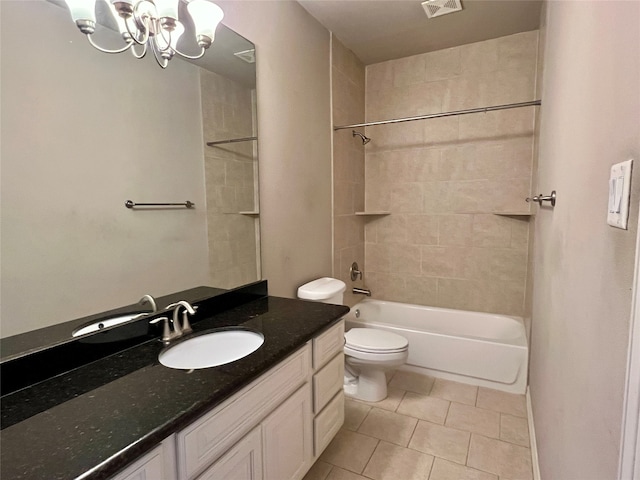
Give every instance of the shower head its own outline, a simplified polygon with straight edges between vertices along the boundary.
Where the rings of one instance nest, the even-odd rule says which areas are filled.
[[[355,137],[355,136],[359,136],[362,140],[363,145],[364,145],[370,142],[371,140],[370,138],[354,130],[352,132],[352,136]]]

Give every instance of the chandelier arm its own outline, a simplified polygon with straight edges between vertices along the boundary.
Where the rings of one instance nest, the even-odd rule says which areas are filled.
[[[124,23],[126,27],[128,35],[130,35],[134,42],[140,45],[145,45],[149,39],[149,34],[150,30],[149,26],[148,21],[144,21],[144,17],[139,17],[136,9],[133,16],[128,17],[124,19]],[[132,32],[129,22],[129,18],[134,18],[136,28]],[[143,30],[137,27],[141,25],[143,28]]]
[[[140,59],[144,57],[146,55],[147,51],[147,45],[146,42],[143,46],[141,54],[136,51],[135,44],[132,44],[131,51],[134,57],[138,59]]]
[[[160,36],[161,36],[166,45],[163,49],[159,46],[157,38],[158,34],[156,33],[156,37],[154,40],[155,47],[161,52],[166,52],[172,50],[171,45],[171,38],[172,32],[166,30],[160,26],[159,22],[157,22],[156,32],[160,32]],[[169,38],[168,41],[164,34],[168,32],[169,34]]]
[[[187,59],[198,59],[203,57],[206,51],[206,49],[202,47],[201,46],[202,49],[200,54],[195,56],[188,55],[183,53],[176,49],[174,49],[174,52],[180,56]]]
[[[159,66],[164,69],[168,67],[169,59],[167,58],[161,57],[158,52],[156,42],[153,42],[151,46],[151,50],[153,51],[154,57]]]
[[[104,53],[114,54],[121,53],[131,48],[134,43],[135,42],[130,41],[123,47],[119,49],[115,50],[109,50],[101,47],[94,42],[90,33],[86,35],[88,39],[88,40],[93,47]]]

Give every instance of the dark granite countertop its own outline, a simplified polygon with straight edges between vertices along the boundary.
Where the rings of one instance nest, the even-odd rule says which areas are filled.
[[[154,447],[171,434],[180,430],[245,386],[335,322],[348,312],[348,307],[274,297],[262,297],[208,316],[193,324],[194,333],[216,328],[239,325],[263,333],[265,340],[263,346],[245,358],[223,366],[191,371],[169,369],[156,360],[163,346],[157,339],[146,339],[141,343],[2,397],[3,417],[7,409],[8,426],[0,432],[0,477],[8,479],[67,479],[76,478],[107,479]],[[48,403],[59,403],[43,410],[33,406],[46,398]]]

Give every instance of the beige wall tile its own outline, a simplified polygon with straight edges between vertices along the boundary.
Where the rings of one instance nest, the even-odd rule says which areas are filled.
[[[537,58],[538,30],[526,32],[503,37],[497,39],[498,49],[498,65],[500,69],[511,68],[524,68],[536,64]]]
[[[498,480],[497,476],[492,474],[460,465],[437,457],[434,462],[429,480]]]
[[[448,182],[426,182],[422,184],[423,188],[423,213],[431,214],[446,213],[451,212],[451,205],[452,191]]]
[[[404,216],[405,219],[406,241],[411,244],[426,245],[436,245],[438,242],[438,222],[439,216],[435,215],[408,214]]]
[[[473,245],[479,247],[502,247],[506,248],[511,247],[512,237],[512,224],[519,221],[506,217],[489,214],[475,214],[473,218],[472,234],[473,238]]]
[[[393,213],[421,213],[423,205],[423,185],[420,183],[403,183],[401,184],[392,184],[391,189],[391,209]]]
[[[528,423],[527,419],[505,414],[501,414],[500,427],[500,440],[526,447],[530,446]]]
[[[522,312],[524,297],[524,284],[517,284],[501,281],[489,282],[481,280],[470,280],[460,279],[438,278],[438,298],[436,306],[440,306],[465,310],[496,313],[510,315],[518,315]]]
[[[378,443],[377,439],[368,436],[342,429],[339,431],[320,457],[321,460],[332,465],[336,466],[358,473],[362,472]]]
[[[456,47],[432,52],[416,56],[416,60],[425,62],[425,80],[430,81],[452,78],[457,76],[462,72],[461,57],[461,48]]]
[[[464,384],[447,380],[446,379],[436,378],[432,389],[430,395],[434,397],[440,398],[468,405],[475,405],[477,396],[478,387],[476,386]]]
[[[420,420],[417,425],[414,433],[409,444],[410,448],[464,465],[466,462],[469,444],[470,433]]]
[[[426,480],[429,476],[430,470],[434,460],[433,456],[382,441],[378,445],[371,459],[367,465],[363,473],[367,477],[376,480]]]
[[[469,453],[467,465],[474,468],[499,475],[500,477],[513,478],[528,480],[533,478],[531,458],[531,451],[527,448],[493,439],[480,435],[472,434],[469,449]]]
[[[386,273],[373,272],[369,269],[368,271],[365,271],[365,284],[369,288],[376,299],[388,300],[392,301],[396,298],[402,297],[406,288],[405,275],[397,275]]]
[[[465,45],[459,47],[461,58],[461,73],[464,75],[476,75],[480,73],[485,73],[494,71],[498,69],[498,40],[488,40]]]
[[[468,405],[461,404],[453,402],[450,407],[445,424],[446,426],[484,435],[493,438],[498,438],[500,434],[500,416],[497,412]]]
[[[423,246],[421,250],[421,271],[423,276],[438,277],[442,277],[451,278],[456,276],[457,269],[455,258],[450,254],[459,250],[448,247],[440,246]]]
[[[468,214],[459,214],[455,215],[443,215],[439,216],[439,230],[438,245],[445,246],[467,246],[473,243],[472,229],[473,223],[473,216]]]
[[[398,301],[411,304],[424,305],[433,305],[437,300],[437,278],[406,276],[406,284],[403,295],[398,297]]]
[[[438,424],[444,424],[449,408],[450,402],[445,400],[428,395],[415,393],[411,392],[407,392],[404,397],[397,410],[398,413],[406,415]]]
[[[393,84],[394,73],[393,66],[394,61],[389,61],[366,66],[366,89],[367,93],[379,90],[390,88]]]
[[[393,86],[398,87],[424,82],[425,80],[425,57],[420,55],[397,59],[393,63]]]
[[[388,215],[372,220],[370,224],[375,225],[377,243],[407,243],[408,239],[407,224],[407,215]]]
[[[357,432],[402,446],[407,446],[415,428],[417,419],[378,408],[373,408],[369,413],[359,428]]]
[[[415,245],[406,245],[392,244],[390,245],[391,263],[391,273],[406,275],[421,275],[421,246]]]

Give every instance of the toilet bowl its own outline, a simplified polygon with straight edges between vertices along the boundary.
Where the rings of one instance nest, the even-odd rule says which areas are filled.
[[[344,390],[346,395],[361,400],[372,402],[381,401],[387,397],[387,385],[385,372],[399,367],[405,363],[408,356],[408,340],[400,335],[390,332],[369,328],[353,328],[345,333],[345,377]]]
[[[390,332],[369,328],[355,328],[345,332],[345,344],[344,348],[345,360],[344,393],[348,396],[361,400],[375,402],[383,400],[387,395],[386,371],[397,368],[405,363],[408,356],[408,340],[400,335]],[[326,303],[343,304],[343,296],[346,286],[344,282],[331,278],[325,277],[312,281],[298,288],[298,298]]]

